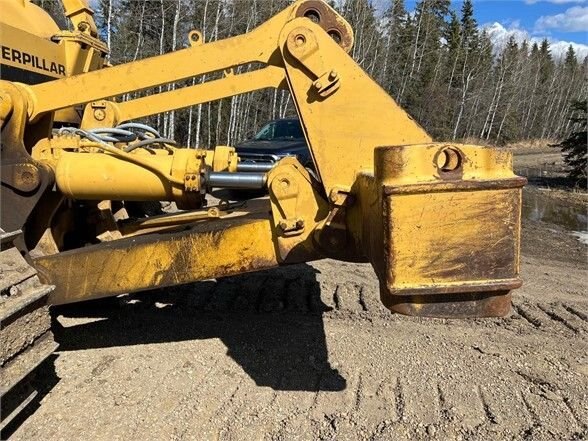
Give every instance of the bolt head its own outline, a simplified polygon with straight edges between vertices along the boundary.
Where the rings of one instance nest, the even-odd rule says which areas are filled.
[[[99,121],[103,121],[104,120],[106,116],[106,112],[104,110],[100,109],[96,109],[95,111],[94,109],[94,118]]]

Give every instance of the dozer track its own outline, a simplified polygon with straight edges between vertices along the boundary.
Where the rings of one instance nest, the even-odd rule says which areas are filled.
[[[20,252],[13,244],[14,239],[18,237],[21,231],[5,232],[0,229],[0,239],[3,249],[0,253],[0,396],[1,403],[0,418],[0,430],[3,431],[25,409],[34,401],[38,393],[33,381],[38,368],[57,348],[51,329],[51,321],[47,299],[54,286],[41,283],[34,268],[28,264]]]

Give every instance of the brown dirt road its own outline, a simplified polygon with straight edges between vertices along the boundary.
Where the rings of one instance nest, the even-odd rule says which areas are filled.
[[[272,439],[402,440],[411,439],[585,439],[588,434],[588,315],[586,247],[556,228],[542,223],[525,223],[522,268],[526,286],[515,293],[513,314],[508,318],[451,321],[412,318],[389,314],[379,303],[376,279],[369,266],[326,261],[112,300],[56,309],[56,339],[61,345],[55,361],[57,381],[37,409],[12,436],[16,440],[214,439],[233,440]]]

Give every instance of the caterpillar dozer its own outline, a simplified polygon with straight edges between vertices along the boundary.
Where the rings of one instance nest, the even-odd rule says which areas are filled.
[[[92,11],[84,0],[62,0],[70,30],[60,30],[48,14],[27,0],[0,0],[0,109],[1,139],[0,285],[2,426],[8,423],[35,395],[23,386],[31,372],[57,347],[51,333],[50,306],[198,281],[325,258],[371,263],[380,282],[380,299],[390,311],[414,316],[459,318],[502,316],[510,312],[511,291],[520,286],[519,267],[522,179],[513,174],[511,153],[500,149],[433,141],[429,135],[348,56],[354,40],[351,26],[322,0],[299,0],[247,34],[205,43],[199,31],[189,32],[185,49],[112,67],[107,62],[108,47],[99,39]],[[289,90],[314,162],[311,172],[291,156],[272,166],[241,161],[230,145],[204,149],[183,148],[140,122],[145,117],[266,88]],[[206,198],[212,189],[266,189],[270,196],[239,204]],[[130,208],[159,201],[175,201],[178,212],[139,216],[129,216]],[[209,81],[185,81],[208,74]],[[159,87],[181,82],[186,86],[173,88]]]

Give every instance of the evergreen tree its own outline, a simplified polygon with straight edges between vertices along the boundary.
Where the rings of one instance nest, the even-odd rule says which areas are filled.
[[[374,5],[368,0],[347,0],[343,5],[342,14],[348,16],[350,23],[354,30],[355,38],[355,42],[352,51],[352,55],[361,67],[371,75],[375,77],[376,69],[379,65],[377,62],[381,41],[381,36],[376,19]]]
[[[472,0],[465,0],[461,9],[461,45],[465,53],[469,53],[477,49],[477,42],[478,30],[477,23],[474,17],[473,3]]]
[[[402,82],[401,78],[409,57],[408,43],[411,39],[407,35],[408,18],[405,7],[404,0],[392,0],[391,4],[384,14],[382,34],[384,39],[383,46],[383,54],[382,67],[379,77],[379,81],[393,97],[398,98]]]
[[[572,45],[570,44],[566,53],[565,59],[564,63],[566,67],[570,67],[575,68],[577,64],[577,58],[574,50]]]
[[[572,104],[570,121],[573,126],[572,131],[568,138],[555,146],[560,147],[564,155],[564,160],[568,168],[569,176],[579,185],[586,188],[588,181],[588,134],[587,130],[588,108],[588,100],[576,101]]]
[[[434,91],[440,89],[439,79],[441,78],[442,54],[441,38],[445,35],[447,24],[445,20],[449,12],[450,0],[439,0],[433,1],[421,0],[416,6],[413,33],[414,37],[411,48],[408,73],[404,79],[404,83],[401,89],[400,98],[407,110],[424,124],[433,124],[440,103],[432,98],[436,98],[440,95]]]

